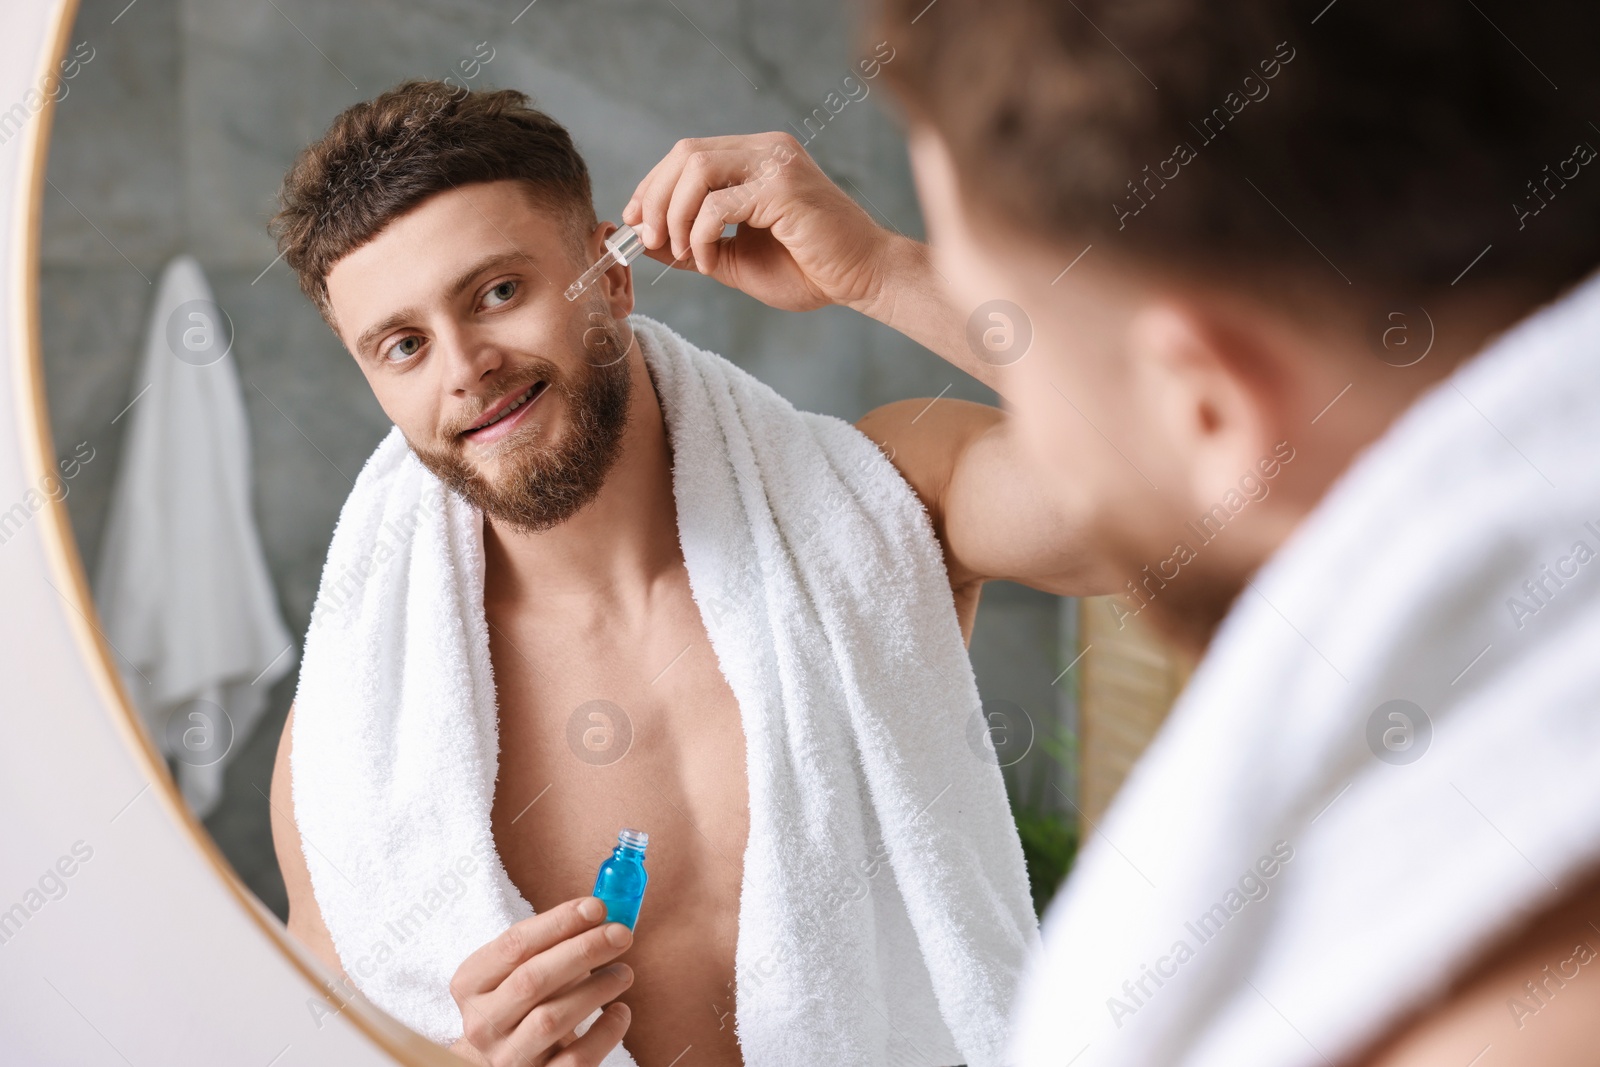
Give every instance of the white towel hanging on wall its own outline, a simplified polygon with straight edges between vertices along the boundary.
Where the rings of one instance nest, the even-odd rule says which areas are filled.
[[[215,303],[198,261],[182,253],[165,267],[147,329],[142,367],[134,382],[122,454],[94,580],[94,594],[104,633],[114,649],[123,680],[160,750],[177,759],[176,776],[186,800],[200,818],[210,813],[221,798],[224,768],[245,743],[264,712],[270,687],[295,664],[298,652],[279,610],[251,511],[251,455],[246,413],[231,347],[231,327]]]

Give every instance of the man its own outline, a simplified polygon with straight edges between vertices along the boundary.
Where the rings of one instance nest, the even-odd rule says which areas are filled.
[[[1064,516],[1057,543],[1114,563],[1117,619],[1140,614],[1206,657],[1171,720],[1095,834],[1045,925],[1047,956],[1025,994],[1015,1052],[1019,1064],[1588,1064],[1597,1043],[1600,833],[1595,717],[1600,491],[1594,472],[1600,291],[1593,277],[1600,190],[1587,173],[1596,153],[1593,9],[1569,2],[1513,11],[1452,4],[1072,3],[1026,0],[984,5],[886,2],[870,34],[894,40],[898,60],[886,73],[906,107],[911,154],[935,255],[892,235],[866,257],[850,299],[996,387],[1016,417],[985,432],[1025,443],[1015,471]],[[775,253],[758,240],[720,239],[725,220],[764,228],[821,279],[843,240],[820,220],[853,209],[803,179],[739,192],[749,150],[716,138],[678,146],[624,212],[663,261],[691,252],[702,272],[754,292]],[[1031,331],[1032,347],[998,368],[962,343],[966,317]],[[912,427],[885,421],[876,432],[892,446],[961,416],[939,403]],[[1003,474],[974,494],[1005,492]]]
[[[892,75],[912,115],[913,158],[941,265],[968,303],[999,291],[1033,313],[1040,360],[1019,363],[1007,390],[1034,455],[1049,464],[1094,447],[1101,462],[1072,472],[1133,589],[1121,610],[1146,613],[1197,649],[1217,638],[1171,728],[1057,911],[1016,1047],[1020,1063],[1044,1063],[1076,1020],[1094,1018],[1092,1062],[1591,1063],[1600,981],[1575,982],[1574,958],[1591,958],[1600,903],[1600,824],[1584,767],[1596,758],[1594,660],[1557,651],[1595,625],[1597,586],[1575,565],[1600,501],[1586,465],[1553,458],[1593,454],[1594,396],[1592,358],[1594,270],[1600,189],[1574,181],[1600,141],[1591,120],[1599,87],[1582,43],[1599,30],[1592,7],[1553,3],[1517,19],[1469,5],[1203,3],[943,6],[893,2],[882,15],[906,40]],[[1189,964],[1146,957],[1131,930],[1164,917],[1159,903],[1107,913],[1128,868],[1104,848],[1190,838],[1151,879],[1182,878],[1185,861],[1227,842],[1225,798],[1255,786],[1254,805],[1270,807],[1274,771],[1291,773],[1293,743],[1265,744],[1234,780],[1183,797],[1219,805],[1163,835],[1162,770],[1194,759],[1193,738],[1220,729],[1288,740],[1293,719],[1318,715],[1338,735],[1297,772],[1306,779],[1252,849],[1281,834],[1312,868],[1283,865],[1277,916],[1265,909]],[[1193,529],[1282,440],[1294,448],[1268,498],[1234,509],[1214,545]],[[1239,639],[1274,631],[1320,679],[1249,683],[1272,672],[1272,648],[1216,637],[1230,622]],[[1322,576],[1338,552],[1389,578],[1393,604],[1350,569]],[[1413,756],[1404,747],[1431,715],[1437,743]],[[1145,960],[1195,987],[1145,982]],[[1386,614],[1398,624],[1381,643],[1361,639]],[[1128,454],[1111,455],[1086,427],[1090,418]],[[1196,885],[1192,900],[1218,900],[1228,884]],[[1480,886],[1478,898],[1429,890],[1461,883]],[[1149,933],[1163,949],[1180,940],[1177,926]],[[1544,581],[1548,550],[1567,577]],[[1400,936],[1446,913],[1440,930]],[[954,70],[986,72],[981,83],[947,77]],[[1055,273],[1093,244],[1069,275]]]
[[[409,83],[346,111],[289,173],[275,227],[300,284],[353,356],[418,462],[482,515],[483,599],[498,725],[492,837],[507,878],[538,913],[483,943],[460,946],[451,983],[397,964],[363,981],[356,910],[380,911],[395,892],[376,852],[340,853],[343,841],[402,850],[383,827],[352,825],[334,789],[353,783],[356,802],[367,802],[398,775],[380,754],[367,782],[355,751],[302,751],[308,730],[347,713],[316,674],[331,628],[397,609],[377,594],[418,571],[369,578],[358,592],[374,599],[343,608],[333,558],[369,478],[366,469],[341,517],[273,781],[274,834],[290,900],[289,926],[335,972],[423,1001],[455,998],[454,1048],[470,1058],[597,1063],[624,1037],[644,1062],[669,1062],[692,1046],[696,1063],[739,1064],[752,1035],[734,1030],[735,950],[747,935],[740,922],[753,808],[740,704],[707,638],[709,602],[685,565],[691,519],[677,512],[670,420],[627,319],[634,300],[629,269],[614,266],[582,302],[568,303],[562,290],[598,256],[614,226],[595,222],[586,171],[564,130],[510,91],[456,95],[435,83]],[[890,1054],[946,1064],[961,1056],[939,1033],[954,1012],[989,1012],[970,1031],[1003,1034],[1005,1006],[1034,926],[1002,787],[980,804],[927,812],[938,826],[958,825],[961,810],[995,813],[948,856],[929,855],[934,881],[966,871],[988,880],[969,912],[993,918],[998,940],[988,944],[909,904],[919,942],[889,902],[933,891],[881,879],[871,887],[878,932],[865,951],[897,972],[877,990],[824,990],[886,1033]],[[1006,515],[971,509],[972,487],[1014,466],[1015,454],[990,432],[1002,416],[978,405],[945,404],[923,432],[914,406],[896,405],[868,416],[862,426],[895,435],[894,459],[926,507],[944,564],[930,612],[951,622],[952,654],[924,647],[931,671],[907,659],[879,666],[934,686],[934,674],[970,672],[961,653],[983,579],[1004,576],[1065,593],[1105,588],[1105,579],[1069,546],[1049,542],[1055,511],[1011,478]],[[848,301],[871,277],[880,236],[858,212],[826,222],[843,241],[797,266],[777,241],[742,259],[746,289],[783,307]],[[653,811],[647,938],[586,911],[597,846]],[[602,774],[559,741],[572,715],[601,695],[651,735]],[[824,1032],[814,1054],[847,1063],[875,1040],[866,1033]],[[942,744],[967,746],[968,708],[943,731],[937,697],[918,730]],[[806,1054],[801,1036],[827,1024],[804,1016],[766,1026],[767,1040]],[[372,663],[341,665],[390,685],[410,664],[356,647]],[[759,959],[738,980],[739,1005],[773,969]],[[782,169],[831,189],[812,164],[791,152]],[[446,756],[418,747],[387,758],[406,767]],[[799,980],[814,945],[772,981]],[[944,972],[963,959],[979,967],[967,984]],[[911,622],[887,610],[879,625],[891,637]],[[476,783],[440,779],[436,792],[470,792]],[[792,550],[802,565],[822,549],[800,542]],[[876,797],[883,836],[900,833]],[[970,1063],[998,1057],[974,1038]],[[910,528],[879,530],[880,539],[922,536]],[[356,743],[386,724],[354,723]],[[349,890],[351,899],[335,917],[328,900]],[[991,871],[973,863],[999,842]],[[766,138],[745,155],[794,143]],[[406,812],[373,810],[404,828]],[[603,967],[631,945],[627,964]],[[936,1010],[923,966],[941,993]],[[850,769],[812,766],[809,777]],[[970,455],[953,481],[955,455]],[[408,517],[420,530],[437,516]],[[800,705],[829,694],[799,692]]]

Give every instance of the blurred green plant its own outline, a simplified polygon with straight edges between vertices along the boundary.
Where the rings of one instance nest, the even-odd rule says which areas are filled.
[[[1026,861],[1030,890],[1036,914],[1040,919],[1071,868],[1078,846],[1078,828],[1075,820],[1058,812],[1032,812],[1013,809]]]
[[[1021,789],[1011,791],[1013,812],[1024,853],[1034,908],[1040,919],[1071,868],[1079,848],[1080,830],[1076,809],[1069,813],[1047,805],[1046,787],[1057,788],[1047,768],[1033,768],[1027,797],[1020,796]],[[1041,735],[1037,747],[1071,780],[1075,779],[1078,754],[1077,739],[1074,732],[1059,724],[1055,736]]]

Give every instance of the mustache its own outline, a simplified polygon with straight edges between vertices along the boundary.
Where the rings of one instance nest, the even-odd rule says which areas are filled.
[[[534,360],[523,374],[492,398],[484,401],[477,411],[449,429],[446,438],[453,441],[469,430],[490,410],[508,397],[516,396],[541,381],[547,383],[547,389],[566,391],[566,383],[560,370],[554,364],[544,360]]]

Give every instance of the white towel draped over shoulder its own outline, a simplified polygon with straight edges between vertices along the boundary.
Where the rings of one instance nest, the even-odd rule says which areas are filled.
[[[1420,398],[1352,466],[1242,592],[1160,734],[1130,776],[1044,920],[1045,960],[1026,982],[1012,1058],[1027,1067],[1073,1061],[1076,1067],[1296,1067],[1342,1062],[1436,993],[1494,939],[1550,902],[1600,855],[1600,301],[1599,277],[1518,324]],[[1528,998],[1521,1020],[1531,1031],[1539,1005]]]
[[[920,502],[878,448],[843,420],[802,412],[722,358],[694,347],[653,318],[630,317],[657,391],[673,450],[673,486],[689,582],[720,666],[738,702],[747,743],[750,824],[736,950],[735,1024],[746,1062],[755,1067],[999,1064],[1019,975],[1039,940],[1020,845],[962,641],[940,549]],[[434,1041],[453,1042],[463,1027],[446,985],[463,958],[533,910],[504,872],[489,823],[498,755],[497,705],[483,605],[482,517],[420,465],[396,427],[368,460],[341,514],[327,558],[300,679],[293,742],[294,803],[315,895],[347,972],[371,1000]],[[622,1047],[606,1063],[632,1063]]]

